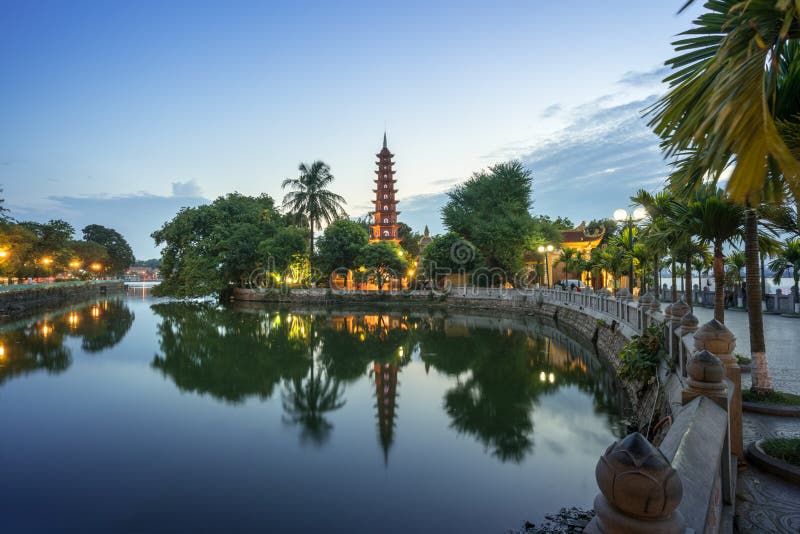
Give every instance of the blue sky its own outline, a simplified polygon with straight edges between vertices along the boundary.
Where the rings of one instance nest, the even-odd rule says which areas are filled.
[[[280,181],[295,174],[298,162],[321,159],[329,163],[336,178],[334,189],[346,198],[350,215],[361,215],[369,209],[375,155],[385,127],[396,164],[402,219],[419,230],[427,223],[435,233],[442,230],[438,212],[446,190],[488,164],[519,157],[534,173],[534,212],[583,219],[608,216],[639,188],[657,189],[666,172],[654,138],[640,113],[662,91],[663,61],[670,56],[673,36],[689,26],[693,13],[675,14],[683,1],[467,2],[86,2],[5,0],[0,8],[0,180],[7,206],[18,219],[66,218],[78,228],[94,222],[119,229],[130,241],[138,258],[157,255],[149,235],[182,206],[195,205],[234,190],[249,194],[267,193],[281,200]]]

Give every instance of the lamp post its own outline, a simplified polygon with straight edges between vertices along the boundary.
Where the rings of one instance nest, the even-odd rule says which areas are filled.
[[[554,249],[553,245],[549,245],[545,246],[539,246],[537,250],[540,253],[544,253],[545,257],[545,273],[546,287],[549,287],[550,283],[549,273],[548,266],[548,253],[553,251]]]
[[[634,261],[633,260],[633,237],[632,230],[635,222],[637,222],[643,219],[648,215],[644,208],[638,207],[630,214],[624,209],[617,209],[613,214],[614,220],[618,222],[626,222],[629,234],[628,237],[628,244],[631,256],[630,257],[630,265],[628,289],[633,296]]]

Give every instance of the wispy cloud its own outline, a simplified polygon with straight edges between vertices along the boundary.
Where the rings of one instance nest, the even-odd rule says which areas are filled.
[[[622,75],[618,83],[625,85],[638,87],[641,86],[649,86],[661,83],[664,78],[668,75],[670,71],[667,67],[664,66],[650,71],[628,71]]]

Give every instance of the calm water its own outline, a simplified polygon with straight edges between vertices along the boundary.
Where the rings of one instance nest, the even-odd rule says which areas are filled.
[[[140,296],[92,302],[2,327],[0,342],[0,532],[58,531],[95,532],[503,532],[571,504],[589,508],[595,494],[594,467],[601,452],[624,431],[619,417],[623,406],[611,376],[588,350],[531,318],[519,321],[442,315],[235,308],[151,300]]]

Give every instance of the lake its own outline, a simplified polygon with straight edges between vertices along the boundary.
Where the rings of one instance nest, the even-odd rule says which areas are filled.
[[[84,303],[3,326],[0,335],[0,512],[3,532],[419,532],[502,533],[570,505],[590,508],[597,489],[593,473],[598,458],[612,441],[625,434],[625,402],[611,374],[589,349],[532,317],[505,319],[413,311],[346,311],[255,306],[235,307],[157,300],[142,294]]]

